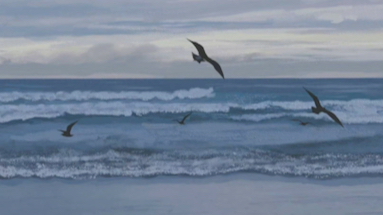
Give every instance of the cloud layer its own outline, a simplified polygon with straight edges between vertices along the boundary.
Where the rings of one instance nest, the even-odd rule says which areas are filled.
[[[220,62],[227,77],[235,78],[282,77],[383,77],[379,70],[383,57],[383,12],[383,1],[377,0],[362,1],[318,0],[293,0],[289,1],[249,0],[236,1],[226,0],[124,0],[103,1],[99,0],[38,0],[34,1],[20,0],[0,0],[0,78],[178,78],[194,78],[217,77],[212,67],[207,64],[198,65],[192,61],[191,52],[197,51],[185,38],[190,38],[201,43],[212,58]]]

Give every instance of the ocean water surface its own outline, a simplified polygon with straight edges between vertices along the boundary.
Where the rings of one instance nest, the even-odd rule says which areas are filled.
[[[243,172],[294,177],[305,177],[315,179],[327,179],[349,177],[373,177],[383,175],[383,79],[260,79],[248,80],[195,79],[191,80],[0,80],[0,178],[4,180],[14,178],[62,178],[78,180],[85,180],[101,177],[151,177],[159,175],[201,177]],[[335,113],[344,124],[344,128],[335,123],[325,114],[316,115],[311,112],[312,99],[301,87],[306,87],[318,96],[324,106]],[[67,125],[76,120],[80,121],[72,128],[73,138],[64,138],[57,129],[65,129]],[[189,112],[193,113],[183,126],[173,120],[180,120]],[[306,126],[302,126],[293,119],[311,122]]]

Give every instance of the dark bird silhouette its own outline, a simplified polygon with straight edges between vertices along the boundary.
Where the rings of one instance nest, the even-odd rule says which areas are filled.
[[[316,114],[320,114],[318,113],[323,112],[330,116],[333,120],[343,127],[343,125],[336,115],[330,111],[321,106],[320,102],[317,96],[316,96],[311,92],[305,88],[304,88],[309,95],[311,96],[315,103],[316,107],[312,107],[312,112]]]
[[[224,75],[220,65],[215,61],[213,59],[209,58],[204,49],[203,46],[198,43],[193,41],[189,39],[186,39],[189,41],[195,46],[198,51],[199,56],[193,53],[192,52],[193,59],[199,63],[200,63],[203,61],[210,62],[208,63],[212,64],[215,69],[221,76],[224,80]]]
[[[60,130],[58,131],[62,132],[62,136],[68,137],[72,137],[73,135],[70,133],[72,128],[78,121],[76,121],[67,126],[66,130],[64,131],[65,130]]]
[[[181,121],[176,120],[179,124],[183,125],[186,123],[184,123],[187,118],[193,113],[191,112],[185,116],[184,117]]]
[[[298,119],[292,119],[292,121],[296,121],[300,122],[300,125],[305,126],[311,123],[307,122],[304,122]]]

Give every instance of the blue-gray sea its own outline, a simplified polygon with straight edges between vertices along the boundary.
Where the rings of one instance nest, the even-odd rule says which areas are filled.
[[[190,79],[184,80],[0,80],[0,179],[23,178],[61,178],[79,180],[108,177],[151,177],[163,175],[172,176],[205,177],[242,172],[293,177],[306,177],[314,180],[350,177],[373,177],[383,175],[383,79],[226,79]],[[320,98],[323,106],[335,113],[344,124],[344,129],[323,113],[316,115],[310,111],[314,103],[302,87],[306,87]],[[62,137],[59,131],[77,119],[77,124],[72,128],[73,138]],[[173,120],[180,120],[191,111],[191,115],[182,126]],[[292,119],[298,119],[311,123],[304,127]]]

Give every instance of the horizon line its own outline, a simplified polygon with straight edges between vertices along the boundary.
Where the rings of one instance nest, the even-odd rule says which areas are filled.
[[[308,80],[321,79],[383,79],[383,77],[319,77],[314,77],[316,78],[310,77],[299,78],[295,77],[265,77],[253,78],[255,77],[247,78],[224,78],[226,79],[218,78],[93,78],[95,77],[89,78],[77,78],[72,77],[64,78],[41,77],[39,78],[0,78],[0,80],[54,80],[242,80],[247,79],[251,80],[260,79],[300,79],[305,80],[310,79]]]

